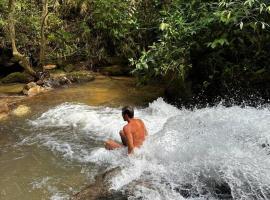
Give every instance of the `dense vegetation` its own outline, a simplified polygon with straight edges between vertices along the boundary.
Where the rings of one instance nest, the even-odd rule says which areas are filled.
[[[215,1],[187,0],[99,0],[0,0],[0,48],[12,48],[15,55],[19,52],[18,60],[25,65],[34,66],[34,70],[47,63],[59,63],[65,59],[80,60],[88,61],[90,68],[111,62],[112,58],[117,58],[123,62],[129,63],[133,68],[132,73],[139,77],[142,84],[155,79],[163,81],[172,88],[168,93],[169,96],[187,98],[198,96],[205,96],[210,99],[221,95],[234,95],[236,90],[246,89],[254,91],[258,90],[263,97],[269,98],[270,68],[270,39],[269,28],[270,12],[270,4],[268,0],[219,0]],[[25,68],[28,72],[33,74],[30,68]],[[21,58],[28,58],[29,64]]]

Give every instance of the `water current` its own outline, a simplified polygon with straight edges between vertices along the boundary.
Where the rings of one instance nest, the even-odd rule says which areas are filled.
[[[167,103],[161,97],[153,101],[153,96],[159,96],[158,88],[136,89],[134,81],[127,79],[110,79],[102,77],[91,83],[54,91],[29,99],[21,103],[31,107],[32,113],[24,118],[13,118],[0,124],[0,200],[27,200],[32,199],[43,200],[66,200],[87,185],[94,182],[94,177],[114,168],[118,169],[109,181],[111,191],[122,191],[130,200],[140,199],[147,200],[172,200],[191,199],[195,200],[234,199],[248,200],[263,199],[270,199],[270,107],[266,105],[260,107],[236,106],[226,107],[221,104],[212,107],[189,109],[179,109]],[[129,104],[135,105],[135,116],[142,119],[146,125],[149,135],[143,146],[132,155],[128,157],[126,148],[107,152],[102,145],[108,138],[120,141],[118,132],[125,123],[121,117],[121,106]],[[150,89],[154,95],[150,95]]]
[[[103,142],[110,138],[120,141],[118,133],[120,128],[125,124],[120,115],[120,108],[100,107],[89,106],[82,104],[65,103],[50,109],[35,119],[28,122],[34,133],[20,143],[24,145],[36,143],[61,156],[63,160],[84,164],[89,164],[108,169],[120,166],[121,170],[118,174],[111,178],[111,189],[126,191],[128,185],[135,181],[139,182],[133,188],[129,199],[234,199],[270,199],[270,150],[269,146],[270,136],[270,112],[269,107],[258,108],[233,106],[228,108],[221,105],[213,107],[192,110],[178,109],[159,98],[144,108],[135,109],[135,115],[144,121],[149,131],[149,136],[141,149],[137,149],[134,155],[128,157],[125,149],[106,151],[103,147]]]

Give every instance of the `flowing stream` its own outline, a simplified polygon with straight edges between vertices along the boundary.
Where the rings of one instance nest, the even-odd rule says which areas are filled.
[[[234,106],[225,108],[222,104],[216,106],[190,110],[186,109],[179,109],[167,103],[161,98],[151,101],[147,106],[141,106],[151,99],[150,98],[140,102],[129,100],[132,105],[136,105],[135,116],[143,119],[149,132],[149,136],[141,149],[136,150],[134,155],[127,156],[126,148],[107,152],[103,147],[103,143],[109,138],[120,141],[118,133],[120,128],[125,124],[121,117],[121,105],[127,104],[127,100],[121,101],[127,94],[129,99],[139,99],[143,93],[133,92],[126,92],[122,97],[118,95],[107,103],[98,104],[85,101],[54,100],[52,104],[37,108],[33,105],[34,114],[25,120],[15,119],[1,127],[2,143],[0,149],[0,193],[1,199],[50,199],[54,200],[66,199],[89,183],[94,181],[94,176],[106,170],[120,167],[119,171],[110,180],[110,189],[117,191],[128,192],[129,199],[169,200],[174,199],[248,199],[270,199],[270,107],[266,105],[259,108]],[[123,87],[127,84],[118,80],[117,84],[121,83]],[[7,130],[9,134],[2,133]]]

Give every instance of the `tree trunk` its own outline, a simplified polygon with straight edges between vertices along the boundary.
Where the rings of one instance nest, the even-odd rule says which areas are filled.
[[[43,67],[45,64],[45,56],[46,44],[45,29],[47,24],[48,12],[48,0],[42,0],[42,5],[43,9],[42,10],[41,27],[41,32],[40,49],[40,63]]]
[[[31,66],[29,60],[23,55],[19,52],[16,46],[16,42],[15,25],[14,21],[15,5],[15,0],[9,0],[8,9],[9,14],[8,15],[8,34],[10,38],[12,46],[12,50],[13,56],[15,59],[26,71],[27,72],[33,76],[36,76],[36,73]]]

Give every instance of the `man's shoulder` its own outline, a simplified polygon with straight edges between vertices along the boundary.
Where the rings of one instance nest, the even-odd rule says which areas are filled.
[[[142,124],[144,124],[143,120],[142,120],[138,118],[136,118],[136,121]]]
[[[123,126],[123,128],[124,132],[130,129],[130,124],[127,124]]]

